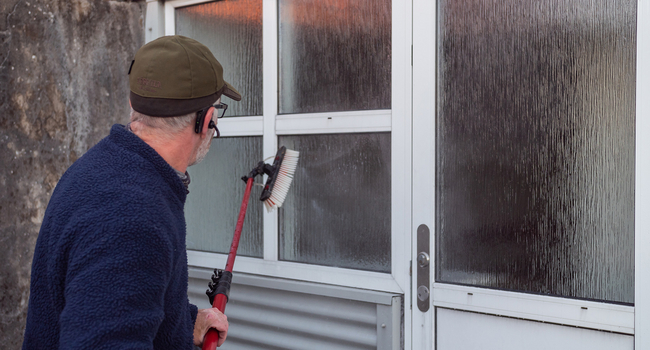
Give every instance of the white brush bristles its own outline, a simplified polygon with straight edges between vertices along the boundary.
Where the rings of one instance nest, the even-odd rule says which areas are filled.
[[[286,151],[282,162],[274,185],[271,192],[271,196],[266,200],[264,202],[265,206],[269,212],[278,207],[281,207],[286,197],[294,175],[297,165],[299,156],[299,152],[297,151],[286,149]]]

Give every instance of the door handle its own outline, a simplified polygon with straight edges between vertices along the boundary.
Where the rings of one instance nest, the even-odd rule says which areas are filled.
[[[430,292],[429,288],[430,284],[430,258],[429,254],[430,238],[430,231],[427,225],[421,224],[417,230],[417,251],[418,251],[416,272],[417,280],[417,305],[419,310],[426,313],[429,309]]]

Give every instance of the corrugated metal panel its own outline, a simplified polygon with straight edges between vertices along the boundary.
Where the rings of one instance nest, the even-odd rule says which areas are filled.
[[[262,283],[269,278],[249,276],[244,279],[246,283],[237,283],[237,278],[234,279],[226,312],[230,325],[227,341],[222,348],[226,350],[243,349],[299,349],[303,350],[334,349],[377,349],[378,325],[388,322],[384,320],[378,322],[377,303],[333,297],[329,285],[327,296],[293,290],[270,288]],[[201,308],[210,307],[205,293],[208,279],[204,273],[190,273],[189,290],[190,300]],[[314,290],[314,284],[309,284],[309,288],[300,288],[301,282],[291,281],[286,284],[294,289]],[[349,294],[341,286],[341,295]],[[273,286],[277,287],[278,280],[274,280]],[[354,290],[358,299],[358,290]],[[377,292],[368,292],[376,296]],[[254,283],[258,278],[261,283]]]

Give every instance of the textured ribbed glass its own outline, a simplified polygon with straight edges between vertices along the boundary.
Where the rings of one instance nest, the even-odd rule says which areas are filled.
[[[280,114],[381,109],[391,109],[391,0],[279,0],[279,83],[280,87],[279,110]]]
[[[634,201],[636,1],[607,0],[595,2],[588,0],[527,1],[503,0],[440,0],[439,4],[438,41],[437,198],[437,281],[630,304],[634,302]]]
[[[300,158],[291,188],[284,204],[279,212],[280,224],[280,242],[279,251],[280,259],[315,264],[384,272],[391,272],[391,168],[390,156],[391,144],[389,132],[368,134],[354,134],[291,136],[280,137],[280,144],[300,152]]]
[[[194,250],[228,253],[231,243],[246,186],[241,177],[248,174],[262,158],[262,137],[237,137],[235,138],[221,138],[213,139],[210,151],[202,162],[187,169],[191,179],[185,210],[187,226],[187,248]],[[258,200],[262,190],[255,186],[252,191],[245,219],[237,255],[263,257],[263,224],[262,213],[263,203]]]
[[[224,68],[224,79],[235,87],[242,96],[242,101],[236,102],[227,97],[223,96],[222,101],[228,104],[228,109],[225,117],[262,115],[262,0],[222,0],[219,1],[179,8],[175,10],[176,34],[186,36],[197,40],[207,46]]]

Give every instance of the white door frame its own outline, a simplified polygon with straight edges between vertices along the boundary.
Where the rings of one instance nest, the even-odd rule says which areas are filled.
[[[412,350],[425,350],[434,349],[435,310],[432,304],[427,312],[421,312],[417,305],[417,252],[417,230],[420,225],[426,225],[430,231],[429,246],[430,263],[429,268],[429,281],[435,281],[435,252],[434,245],[435,223],[435,141],[436,61],[436,1],[426,0],[413,0],[413,46],[412,50],[413,80],[413,139],[412,146],[413,162],[412,179],[413,187],[412,191],[413,201],[411,234],[412,232],[412,267],[413,275],[411,287],[412,311]],[[433,282],[428,289],[433,292]],[[432,292],[428,300],[434,300]]]
[[[635,307],[494,290],[437,283],[431,283],[432,307],[428,313],[422,313],[413,306],[412,327],[413,349],[435,349],[435,324],[434,307],[443,307],[525,319],[635,335],[635,349],[650,349],[650,268],[635,268]],[[427,224],[434,236],[435,202],[435,139],[436,53],[436,2],[428,0],[413,0],[413,210],[412,239],[415,243],[417,226]],[[635,267],[650,267],[650,214],[650,137],[642,137],[650,134],[650,1],[638,1],[637,38],[636,180],[635,191]],[[431,281],[435,281],[435,246],[431,238]],[[415,281],[412,281],[412,300],[416,298]],[[416,257],[417,253],[413,247],[412,256]],[[413,263],[413,272],[417,266]]]
[[[637,77],[636,100],[636,134],[635,191],[635,331],[635,349],[650,349],[650,231],[650,136],[650,85],[650,0],[638,0],[637,5]]]

